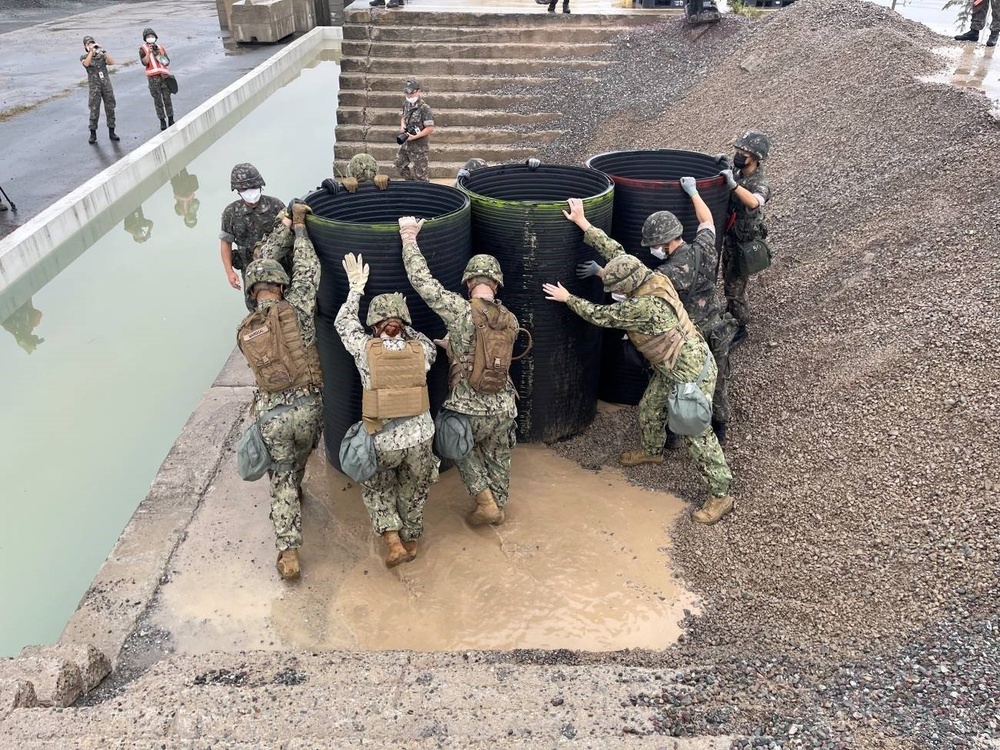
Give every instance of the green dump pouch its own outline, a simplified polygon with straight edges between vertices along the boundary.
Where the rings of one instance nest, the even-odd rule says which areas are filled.
[[[442,408],[435,418],[435,427],[434,446],[437,453],[441,458],[454,461],[463,459],[470,454],[474,446],[474,440],[470,421],[466,415]]]
[[[263,440],[260,426],[257,420],[254,420],[245,431],[238,442],[237,449],[237,463],[240,476],[244,481],[255,481],[261,478],[272,466],[272,460],[268,450]]]
[[[699,386],[706,376],[713,361],[712,355],[706,346],[705,363],[696,381],[692,382],[675,384],[668,398],[668,427],[671,432],[684,436],[694,436],[702,434],[710,426],[712,414],[711,400],[702,392]]]
[[[736,250],[738,272],[741,277],[748,277],[767,269],[771,264],[772,254],[771,249],[766,240],[761,237],[750,241],[737,243]]]
[[[357,483],[364,483],[373,477],[378,470],[376,449],[373,436],[364,428],[364,421],[359,421],[351,426],[347,431],[341,443],[339,454],[341,471]]]

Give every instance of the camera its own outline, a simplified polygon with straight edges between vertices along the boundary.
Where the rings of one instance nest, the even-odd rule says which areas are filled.
[[[396,136],[396,140],[397,144],[402,145],[407,142],[409,135],[416,135],[417,132],[420,132],[413,126],[412,126],[406,130],[401,132]]]

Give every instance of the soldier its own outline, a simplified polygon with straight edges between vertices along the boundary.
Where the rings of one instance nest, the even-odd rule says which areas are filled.
[[[972,0],[971,29],[963,34],[954,36],[955,41],[967,41],[978,42],[981,30],[985,27],[987,12],[992,7],[992,12],[989,36],[986,43],[986,47],[995,47],[1000,39],[1000,0]]]
[[[703,394],[710,400],[714,390],[717,371],[711,354],[703,338],[688,317],[670,281],[660,273],[651,271],[637,258],[628,254],[601,230],[591,225],[585,217],[582,200],[569,199],[569,211],[563,214],[584,231],[584,240],[609,260],[603,274],[604,287],[616,301],[608,305],[597,305],[572,295],[560,283],[542,285],[548,299],[565,303],[584,320],[602,327],[622,329],[653,367],[653,375],[639,405],[639,419],[642,432],[642,449],[621,453],[620,462],[626,466],[663,462],[662,451],[666,442],[667,400],[675,384],[697,383]],[[707,425],[701,434],[682,437],[709,491],[709,497],[693,517],[698,523],[713,524],[733,510],[733,500],[728,494],[732,476],[712,427]]]
[[[727,169],[722,172],[731,191],[730,206],[730,216],[724,238],[721,263],[723,272],[724,290],[727,301],[727,311],[736,319],[740,326],[731,346],[735,347],[745,339],[750,318],[749,305],[746,290],[748,277],[741,274],[737,261],[738,245],[768,236],[764,213],[764,206],[771,196],[771,191],[762,163],[767,157],[770,145],[768,137],[764,134],[756,131],[747,131],[734,143],[735,151],[733,162],[737,172]]]
[[[318,441],[323,410],[321,369],[315,343],[316,334],[315,317],[316,295],[320,280],[320,264],[305,227],[305,216],[311,210],[304,203],[293,202],[291,221],[285,215],[260,248],[260,257],[247,266],[245,292],[252,311],[241,323],[237,335],[237,343],[255,377],[257,388],[251,408],[272,461],[270,476],[271,514],[278,552],[277,569],[282,579],[289,580],[299,577],[299,549],[302,543],[301,526],[301,485],[307,460]],[[291,280],[279,261],[288,252],[290,244],[294,247]]]
[[[174,208],[176,215],[182,216],[185,224],[189,228],[194,228],[197,223],[197,212],[200,206],[200,202],[196,195],[199,185],[198,177],[189,173],[184,167],[178,174],[170,178],[175,203]]]
[[[220,253],[228,281],[233,288],[239,290],[241,286],[241,277],[236,271],[244,272],[253,257],[254,246],[274,228],[277,215],[284,207],[283,203],[275,197],[263,195],[261,190],[266,184],[255,166],[249,163],[241,163],[234,166],[231,173],[231,189],[239,193],[240,199],[229,204],[222,213],[220,239]],[[247,303],[249,310],[251,301],[248,296]],[[286,265],[286,272],[291,267]]]
[[[434,121],[431,109],[422,99],[422,92],[420,82],[409,78],[404,87],[405,100],[402,111],[400,133],[397,139],[400,145],[395,164],[403,180],[429,181],[428,153],[429,137],[434,132]]]
[[[167,126],[174,124],[173,108],[171,98],[171,81],[172,77],[169,71],[170,62],[166,48],[158,43],[158,38],[154,30],[148,27],[142,31],[143,43],[139,49],[140,60],[144,67],[150,93],[154,101],[155,111],[160,123],[160,131],[165,130]]]
[[[458,187],[458,181],[464,177],[468,177],[473,172],[488,166],[485,160],[478,158],[471,158],[457,171],[455,186]]]
[[[354,155],[348,163],[348,177],[343,179],[343,185],[349,193],[355,193],[360,183],[371,181],[377,189],[384,190],[388,188],[390,179],[387,175],[378,174],[378,163],[373,156],[366,153]]]
[[[447,330],[446,338],[437,342],[447,349],[449,360],[449,392],[441,411],[467,424],[473,443],[472,451],[456,461],[465,487],[477,503],[466,519],[473,526],[503,524],[508,501],[511,454],[516,441],[516,416],[515,391],[507,373],[518,328],[517,319],[494,297],[504,281],[500,267],[495,257],[483,254],[472,256],[461,278],[469,293],[469,300],[447,290],[433,278],[416,242],[423,221],[408,215],[399,219],[403,250],[403,260],[411,285],[429,307],[443,319]]]
[[[14,336],[16,342],[28,355],[32,354],[39,345],[44,342],[44,338],[33,333],[34,329],[41,323],[43,313],[35,308],[30,297],[27,302],[12,313],[7,319],[2,322],[2,327]]]
[[[374,531],[384,539],[387,551],[385,566],[390,568],[416,558],[416,542],[423,533],[423,512],[430,486],[437,480],[439,462],[433,451],[434,424],[430,414],[426,375],[436,358],[435,343],[411,327],[412,323],[405,299],[400,293],[378,295],[370,302],[366,322],[372,333],[366,333],[358,318],[360,300],[370,271],[361,257],[348,254],[343,261],[349,284],[349,295],[337,314],[335,326],[345,348],[355,360],[364,390],[362,409],[364,429],[373,436],[377,465],[376,474],[362,484],[362,497],[371,519]]]
[[[154,225],[153,221],[145,218],[141,204],[137,209],[130,214],[124,219],[123,226],[126,232],[130,234],[135,242],[141,244],[146,242],[151,236],[151,232]]]
[[[97,140],[97,127],[100,114],[100,108],[103,100],[110,141],[120,141],[115,131],[116,120],[115,115],[116,101],[107,65],[115,65],[113,57],[97,44],[92,36],[83,37],[84,53],[80,59],[87,72],[89,89],[88,107],[90,116],[89,125],[90,132],[89,143],[94,144]]]

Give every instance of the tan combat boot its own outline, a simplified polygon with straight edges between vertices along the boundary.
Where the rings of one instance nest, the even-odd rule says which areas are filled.
[[[652,455],[641,450],[627,451],[621,454],[620,459],[620,463],[624,466],[635,466],[645,464],[661,464],[664,460],[662,454]]]
[[[294,548],[290,548],[279,552],[276,565],[278,572],[282,579],[287,580],[292,580],[297,579],[300,575],[300,570],[298,550]]]
[[[717,497],[710,497],[703,505],[701,509],[693,513],[693,518],[696,522],[708,525],[714,524],[733,511],[734,507],[734,500],[728,495]]]
[[[402,563],[412,561],[415,557],[415,551],[412,553],[406,549],[400,539],[398,532],[394,531],[386,531],[382,535],[386,545],[387,553],[385,560],[386,567],[390,569]]]
[[[490,524],[497,525],[503,522],[503,516],[495,501],[492,492],[488,487],[475,496],[476,503],[476,507],[467,517],[467,522],[472,526],[480,526]]]
[[[404,548],[411,557],[411,560],[417,558],[417,541],[415,540],[409,541],[405,540],[401,540],[401,543]]]

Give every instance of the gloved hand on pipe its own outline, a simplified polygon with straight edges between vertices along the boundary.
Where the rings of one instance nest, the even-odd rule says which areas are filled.
[[[687,195],[692,197],[697,194],[696,180],[692,177],[683,177],[679,179],[681,187]]]
[[[726,179],[729,189],[733,190],[737,188],[738,184],[734,177],[732,169],[725,169],[719,173]]]
[[[603,269],[596,261],[590,261],[579,264],[576,269],[576,274],[578,278],[587,278],[595,276],[600,276]]]
[[[350,291],[363,293],[369,276],[369,268],[368,264],[363,263],[362,255],[346,254],[342,261],[342,265],[345,271],[348,281]]]

